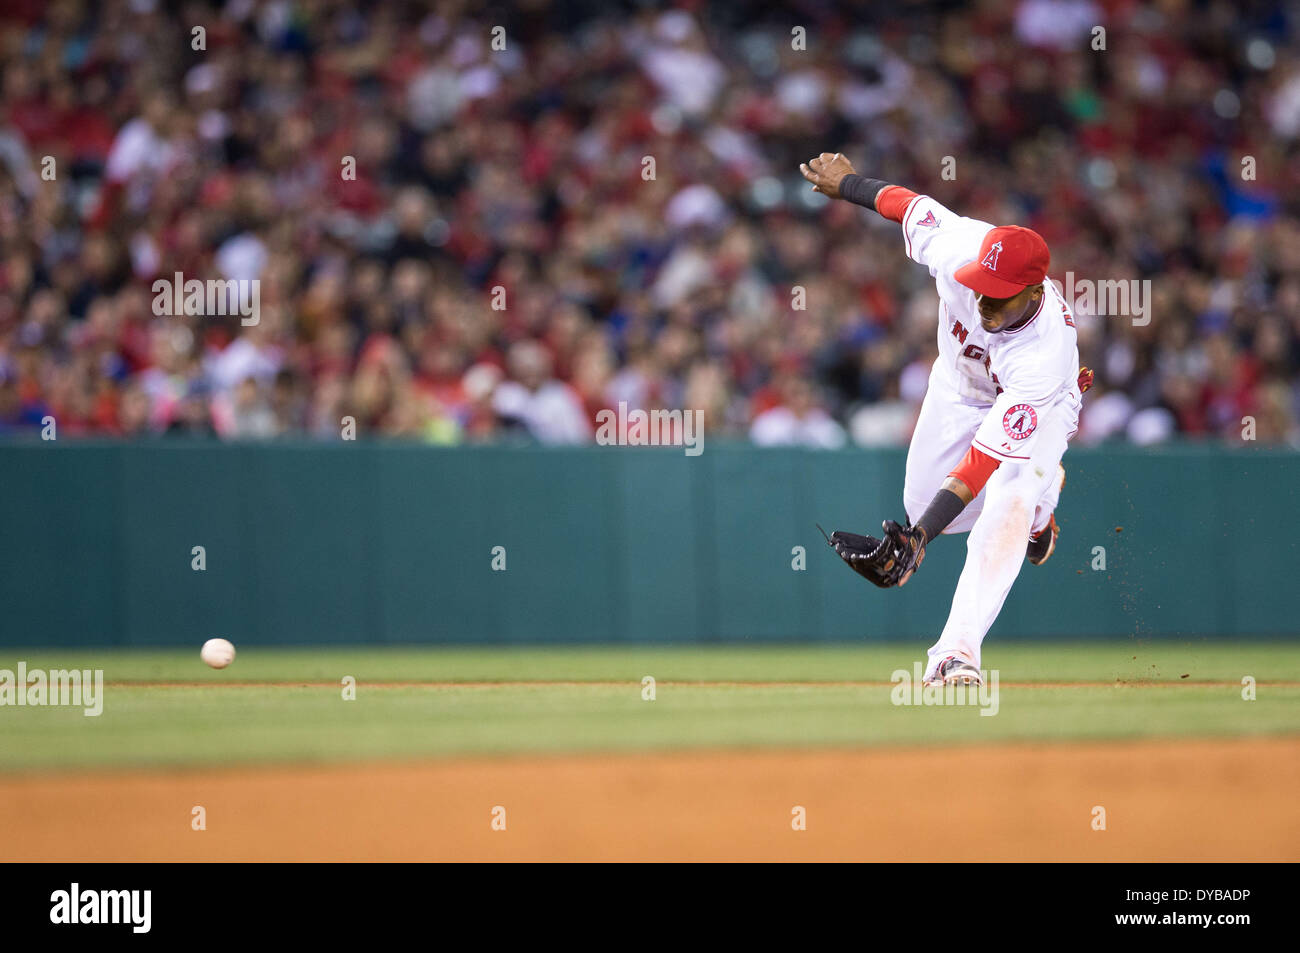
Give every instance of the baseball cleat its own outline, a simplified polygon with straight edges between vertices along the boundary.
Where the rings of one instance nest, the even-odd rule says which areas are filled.
[[[1048,526],[1038,533],[1031,536],[1027,548],[1027,558],[1033,565],[1042,565],[1053,553],[1059,533],[1059,528],[1052,513]]]
[[[1059,534],[1059,528],[1054,513],[1049,516],[1049,524],[1037,533],[1031,535],[1027,547],[1026,555],[1031,564],[1038,565],[1045,563],[1054,551]],[[1060,472],[1060,487],[1062,491],[1067,479],[1063,465],[1058,464]]]
[[[950,685],[960,684],[967,685],[983,685],[983,680],[980,671],[970,662],[955,656],[949,656],[942,661],[933,672],[923,680],[923,684]]]

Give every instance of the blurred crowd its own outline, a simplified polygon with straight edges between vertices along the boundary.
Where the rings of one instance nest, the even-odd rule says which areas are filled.
[[[783,12],[763,3],[522,2],[487,14],[466,2],[5,0],[0,26],[0,431],[37,431],[50,416],[64,435],[205,435],[234,440],[357,432],[447,444],[499,440],[590,443],[602,408],[699,408],[709,437],[826,447],[907,443],[936,351],[937,298],[927,269],[907,262],[897,224],[810,192],[796,166],[822,150],[845,152],[860,172],[930,194],[963,215],[1036,228],[1051,245],[1053,278],[1150,281],[1149,318],[1079,313],[1080,357],[1097,371],[1078,439],[1153,443],[1179,437],[1300,444],[1300,27],[1283,7],[1265,3],[1102,0],[875,4],[861,11],[804,1]],[[259,318],[159,315],[152,282],[173,277],[259,281]]]

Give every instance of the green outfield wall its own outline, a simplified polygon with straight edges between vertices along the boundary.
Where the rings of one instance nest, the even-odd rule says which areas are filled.
[[[187,645],[220,635],[241,645],[339,643],[776,642],[932,639],[944,623],[967,537],[947,536],[931,545],[924,568],[903,590],[876,590],[839,563],[813,525],[872,532],[884,517],[902,518],[903,450],[831,452],[707,445],[699,457],[661,448],[442,448],[378,443],[227,445],[212,443],[83,443],[63,441],[0,444],[0,516],[4,539],[0,584],[0,645]],[[1066,457],[1069,480],[1057,515],[1063,532],[1055,557],[1042,568],[1026,564],[992,633],[998,638],[1292,636],[1300,616],[1298,454],[1261,448],[1231,451],[1183,446],[1073,450]],[[200,545],[207,568],[192,569]]]

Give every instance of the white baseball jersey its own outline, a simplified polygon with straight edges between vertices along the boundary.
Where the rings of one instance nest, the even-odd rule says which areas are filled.
[[[1073,415],[1067,430],[1073,435],[1081,402],[1077,379],[1079,366],[1074,315],[1051,281],[1044,281],[1044,294],[1037,313],[1029,322],[1012,331],[988,334],[981,325],[974,291],[956,281],[952,273],[978,256],[983,238],[993,226],[985,222],[960,216],[928,196],[919,196],[909,203],[902,224],[907,255],[928,268],[935,279],[940,299],[938,335],[938,355],[929,386],[947,391],[963,404],[989,408],[972,440],[976,448],[1002,461],[1029,459],[1044,416],[1049,413]]]

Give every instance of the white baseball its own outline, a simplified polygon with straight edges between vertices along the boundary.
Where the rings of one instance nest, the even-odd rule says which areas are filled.
[[[229,641],[221,638],[214,638],[207,641],[203,644],[200,654],[201,658],[206,664],[215,669],[223,669],[232,663],[236,654],[235,646]]]

